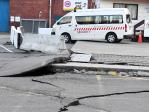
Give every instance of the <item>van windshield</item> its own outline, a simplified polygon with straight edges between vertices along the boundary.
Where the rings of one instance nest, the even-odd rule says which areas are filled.
[[[131,23],[131,17],[128,13],[126,16],[126,19],[127,23]]]
[[[57,23],[58,25],[71,23],[72,19],[72,16],[66,16],[64,17]]]

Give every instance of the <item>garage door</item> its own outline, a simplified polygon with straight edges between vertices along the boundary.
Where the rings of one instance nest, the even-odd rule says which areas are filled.
[[[0,32],[8,32],[9,30],[9,0],[0,0]]]

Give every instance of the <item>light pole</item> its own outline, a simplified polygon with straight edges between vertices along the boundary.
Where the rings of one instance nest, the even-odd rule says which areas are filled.
[[[52,0],[49,0],[49,27],[51,27],[52,23],[51,25],[52,13]]]
[[[38,14],[39,18],[39,23],[38,28],[40,28],[40,19],[42,15],[42,11],[39,11],[39,16]]]

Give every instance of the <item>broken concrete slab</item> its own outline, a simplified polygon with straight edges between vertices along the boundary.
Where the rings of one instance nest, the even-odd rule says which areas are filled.
[[[135,66],[121,65],[112,65],[100,64],[86,63],[79,63],[73,62],[69,62],[67,63],[62,63],[52,64],[53,67],[59,68],[63,69],[62,68],[72,69],[73,71],[74,67],[76,69],[80,69],[93,70],[97,70],[95,71],[102,70],[110,70],[125,71],[140,71],[149,72],[149,67],[141,66]]]
[[[49,56],[42,56],[38,57],[29,57],[21,59],[14,61],[12,61],[12,62],[5,65],[0,69],[1,70],[0,75],[1,76],[6,76],[15,75],[27,72],[28,71],[29,71],[40,68],[47,65],[48,64],[53,61],[54,61],[52,57],[51,59]]]
[[[92,55],[90,54],[73,54],[69,57],[71,57],[71,61],[76,62],[90,62],[91,58]]]
[[[30,71],[36,70],[40,68],[48,66],[51,63],[55,61],[63,60],[67,59],[68,56],[58,55],[60,56],[52,55],[45,55],[41,56],[30,56],[22,58],[14,59],[10,60],[12,59],[9,59],[9,63],[8,60],[3,60],[3,64],[2,62],[3,65],[0,66],[0,76],[8,76],[17,75],[29,72]],[[13,58],[11,57],[10,57],[9,58]]]

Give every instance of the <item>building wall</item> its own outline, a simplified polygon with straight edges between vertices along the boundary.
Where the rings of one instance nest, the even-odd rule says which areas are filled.
[[[63,11],[63,0],[52,0],[52,13],[51,11],[52,15],[52,19],[51,17],[52,21],[51,19],[52,22],[52,26],[55,22],[57,18],[58,20],[58,17],[60,17],[66,14],[68,12]]]
[[[149,1],[147,0],[100,0],[102,1],[100,7],[103,8],[113,8],[113,3],[119,3],[134,4],[138,4],[138,20],[133,20],[133,24],[135,24],[140,21],[145,19],[149,19]],[[148,8],[148,13],[147,11]]]
[[[21,16],[21,18],[29,19],[27,18],[32,19],[39,18],[39,12],[42,11],[42,15],[41,18],[44,19],[48,19],[48,0],[11,0],[10,3],[10,12],[12,16]]]
[[[50,21],[49,15],[49,11],[50,11],[49,7],[50,3],[50,0],[14,0],[10,0],[10,17],[21,17],[21,19],[46,19],[48,23],[49,22],[51,21],[53,26],[54,22],[55,24],[55,20],[69,12],[64,11],[63,8],[63,0],[51,0],[52,1],[51,4],[52,5],[51,8],[51,19]],[[88,0],[88,8],[92,8],[93,7],[92,0]],[[21,24],[18,22],[11,22],[10,21],[11,25],[19,26]],[[40,12],[42,12],[41,14],[40,16]]]
[[[55,23],[56,19],[57,19],[62,16],[66,14],[67,13],[69,12],[64,11],[63,8],[63,0],[52,0],[52,25]],[[93,5],[92,0],[88,0],[88,8],[93,8]]]
[[[10,0],[10,16],[15,16],[13,17],[17,16],[21,17],[21,19],[46,19],[48,22],[48,19],[49,15],[48,10],[49,12],[48,3],[49,5],[48,0]],[[42,12],[41,13],[41,14],[38,13]],[[10,23],[13,24],[13,22]],[[39,16],[40,14],[40,18]]]

